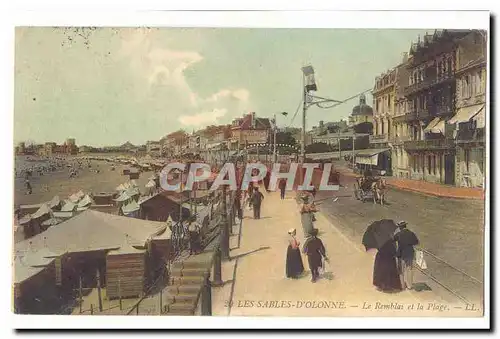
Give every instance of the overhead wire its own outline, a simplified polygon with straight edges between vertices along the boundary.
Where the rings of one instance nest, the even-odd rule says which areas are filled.
[[[293,122],[299,111],[301,106],[302,106],[303,102],[302,103],[302,99],[301,99],[297,108],[288,126],[286,127],[288,127],[293,124]]]

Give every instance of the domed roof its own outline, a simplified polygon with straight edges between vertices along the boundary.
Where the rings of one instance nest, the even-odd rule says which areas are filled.
[[[360,97],[359,101],[359,105],[357,105],[353,108],[351,116],[361,115],[373,115],[373,111],[372,107],[366,104],[366,98],[364,94],[363,93]]]

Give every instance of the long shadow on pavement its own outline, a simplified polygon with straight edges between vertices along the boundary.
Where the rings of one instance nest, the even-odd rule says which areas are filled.
[[[264,247],[261,247],[257,249],[244,253],[237,255],[231,258],[231,260],[238,259],[240,258],[256,252],[263,250],[270,249],[269,245]]]

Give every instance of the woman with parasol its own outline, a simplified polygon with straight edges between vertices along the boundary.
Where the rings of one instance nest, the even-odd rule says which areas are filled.
[[[402,290],[402,288],[396,261],[397,251],[394,235],[398,228],[394,220],[384,219],[373,223],[366,230],[362,241],[365,246],[366,250],[373,249],[377,249],[378,251],[375,258],[373,276],[373,284],[378,290],[386,292],[397,292]]]
[[[289,236],[290,236],[289,243],[287,250],[286,263],[286,277],[289,278],[296,279],[304,272],[304,268],[301,255],[299,245],[300,247],[300,242],[296,238],[296,230],[291,228],[288,232]]]

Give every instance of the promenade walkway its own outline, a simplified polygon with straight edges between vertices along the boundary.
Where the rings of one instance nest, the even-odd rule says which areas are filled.
[[[246,211],[241,232],[238,237],[232,237],[231,261],[223,262],[223,279],[226,283],[223,287],[213,288],[213,315],[229,316],[420,316],[480,316],[478,311],[466,311],[466,306],[454,297],[436,289],[418,292],[414,291],[407,291],[391,294],[379,292],[372,285],[372,272],[375,253],[365,251],[361,244],[353,243],[336,229],[321,213],[317,213],[316,227],[320,229],[320,237],[324,242],[330,261],[329,269],[334,274],[328,274],[315,284],[310,282],[310,273],[298,280],[293,280],[285,278],[285,260],[288,241],[287,230],[296,227],[298,237],[303,244],[303,236],[294,192],[289,192],[285,200],[280,200],[278,192],[265,193],[261,220],[255,220],[248,216],[250,211]],[[422,281],[420,276],[416,273],[415,284]],[[303,256],[304,267],[308,269],[307,258]]]

